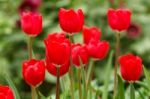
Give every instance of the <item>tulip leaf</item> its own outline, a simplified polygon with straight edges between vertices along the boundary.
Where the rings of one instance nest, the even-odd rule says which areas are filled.
[[[42,99],[49,99],[47,98],[39,91],[36,92],[38,92],[38,96],[40,97],[37,98]],[[50,99],[51,99],[51,98],[50,97]]]
[[[8,83],[12,89],[14,93],[15,97],[15,99],[20,99],[20,97],[16,87],[15,86],[13,82],[9,76],[5,76],[7,77],[5,78]]]
[[[118,74],[118,88],[117,99],[125,99],[125,97],[124,84],[122,79]]]
[[[149,91],[150,89],[150,74],[147,69],[143,66],[144,68],[144,74],[146,78],[147,84],[149,87]]]
[[[141,99],[145,99],[143,94],[142,94],[140,90],[138,92],[140,96]]]
[[[106,67],[106,75],[105,73],[106,77],[104,78],[106,78],[104,82],[104,87],[102,95],[102,99],[108,99],[108,88],[111,74],[111,71],[112,67],[111,69],[112,64],[113,52],[112,50],[111,53],[110,53]]]
[[[133,83],[130,83],[130,99],[135,99],[135,89]]]

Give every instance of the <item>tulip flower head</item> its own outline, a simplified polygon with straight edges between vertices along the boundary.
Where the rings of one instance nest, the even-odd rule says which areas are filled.
[[[76,11],[75,11],[72,9],[67,10],[63,8],[61,8],[58,15],[59,16],[59,20],[60,26],[62,29],[64,31],[71,34],[73,33],[80,32],[82,30],[84,23],[84,15],[81,9],[79,9]]]
[[[141,75],[142,71],[142,59],[139,57],[132,54],[126,54],[128,55],[124,55],[120,57],[119,62],[121,67],[120,67],[122,78],[123,76],[123,79],[129,82],[133,82],[139,79]]]
[[[108,22],[110,26],[113,30],[116,30],[120,32],[121,31],[128,29],[128,28],[130,25],[131,15],[131,11],[126,9],[119,9],[115,10],[110,8],[108,11],[107,15],[108,17]]]
[[[31,59],[31,60],[24,61],[23,64],[23,70],[22,71],[23,77],[27,84],[31,85],[32,86],[37,86],[41,84],[44,80],[45,76],[45,66],[44,61],[40,60]]]
[[[101,34],[101,30],[96,27],[90,27],[92,28],[84,27],[83,30],[83,39],[85,44],[88,44],[89,43],[91,39],[98,40],[100,40]]]
[[[95,59],[101,60],[105,58],[109,50],[109,43],[106,41],[99,41],[92,39],[87,46],[88,51],[89,55],[90,56]]]
[[[21,25],[22,29],[27,35],[31,36],[35,36],[39,35],[42,31],[42,17],[39,13],[29,12],[24,12],[21,16]]]
[[[73,44],[71,48],[72,48],[72,60],[73,64],[77,67],[80,67],[81,66],[80,61],[81,58],[82,65],[83,63],[84,65],[88,63],[88,56],[89,58],[88,53],[86,46],[82,46],[79,44]]]
[[[47,58],[46,61],[46,67],[49,73],[56,77],[57,77],[57,66],[56,65],[51,63]],[[60,76],[60,77],[66,74],[69,70],[70,65],[70,61],[69,61],[64,64],[60,66],[60,72],[59,70],[60,74],[59,72]]]
[[[71,46],[70,42],[65,36],[63,33],[52,33],[54,34],[49,34],[47,38],[46,37],[44,41],[46,48],[46,59],[49,63],[50,62],[56,66],[61,66],[63,65],[70,60],[71,50]]]
[[[14,95],[13,92],[9,86],[4,86],[0,85],[0,99],[14,99]]]

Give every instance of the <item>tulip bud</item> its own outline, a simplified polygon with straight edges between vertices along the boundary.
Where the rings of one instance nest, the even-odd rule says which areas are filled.
[[[101,60],[106,57],[107,54],[109,50],[109,43],[106,41],[99,41],[92,39],[87,46],[88,52],[91,57],[95,59],[100,59]]]
[[[132,54],[126,54],[128,55],[124,55],[120,57],[119,62],[121,67],[120,67],[122,78],[123,76],[123,79],[129,82],[135,81],[139,79],[141,75],[142,71],[142,59],[140,57],[136,56],[135,56]]]
[[[57,77],[57,66],[56,65],[51,63],[47,58],[46,61],[46,67],[49,73],[56,77]],[[70,61],[69,61],[64,64],[60,66],[60,74],[59,72],[60,76],[60,77],[66,74],[69,70],[70,65]]]
[[[72,33],[79,32],[82,30],[84,22],[84,15],[81,9],[77,9],[79,10],[76,12],[72,9],[67,10],[63,8],[61,8],[59,12],[59,20],[60,26],[62,29],[64,31],[68,33]]]
[[[96,27],[90,27],[92,28],[84,27],[83,30],[83,39],[85,44],[88,44],[89,43],[91,39],[98,40],[100,40],[101,34],[101,30]]]
[[[88,62],[88,54],[86,46],[82,46],[79,44],[73,44],[71,48],[72,48],[72,61],[75,66],[78,67],[82,64],[80,64],[80,58],[82,63],[83,64],[87,64]]]
[[[47,61],[52,62],[50,63],[57,65],[58,67],[58,65],[60,66],[64,64],[70,60],[71,50],[71,46],[70,41],[66,38],[64,34],[60,33],[52,33],[54,34],[49,34],[47,38],[45,38],[44,43],[45,41],[46,51],[46,57]]]
[[[43,81],[45,77],[45,66],[44,61],[40,60],[30,59],[32,60],[24,61],[23,64],[23,70],[22,71],[23,77],[27,84],[32,85],[30,86],[35,86],[40,85]]]
[[[107,14],[108,18],[108,22],[111,28],[114,30],[122,31],[127,29],[129,26],[130,25],[131,13],[129,10],[125,9],[119,9],[115,10],[113,9],[109,9]]]
[[[27,35],[31,36],[35,36],[39,35],[42,31],[42,16],[38,13],[28,12],[24,12],[21,16],[21,25],[22,29]]]
[[[0,99],[14,99],[13,91],[12,91],[10,87],[6,86],[4,86],[0,85]]]

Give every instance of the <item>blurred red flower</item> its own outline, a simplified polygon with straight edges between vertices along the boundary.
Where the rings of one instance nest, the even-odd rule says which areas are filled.
[[[96,27],[92,27],[88,28],[89,27],[84,27],[83,30],[83,39],[85,44],[88,44],[89,43],[91,39],[98,40],[100,40],[101,34],[101,30]]]
[[[42,16],[38,13],[28,12],[24,12],[21,16],[21,25],[22,29],[27,35],[31,36],[35,36],[39,35],[42,31]]]
[[[24,61],[23,63],[23,67],[22,71],[23,77],[27,84],[31,85],[32,86],[36,86],[40,85],[43,81],[45,77],[45,66],[44,61],[40,60],[31,59],[31,60]]]
[[[64,31],[71,34],[76,32],[80,32],[82,30],[84,23],[84,15],[81,9],[77,9],[79,10],[76,12],[72,9],[67,10],[63,8],[61,8],[58,15],[59,16],[59,20],[60,26],[62,29]]]
[[[107,15],[108,17],[108,22],[111,28],[114,30],[122,31],[128,29],[128,28],[130,24],[131,16],[131,12],[129,10],[125,9],[119,9],[115,10],[110,8],[108,11]]]
[[[89,58],[86,46],[83,46],[79,44],[73,44],[71,48],[72,48],[72,54],[71,52],[72,57],[72,61],[75,66],[77,67],[81,66],[80,61],[81,58],[82,64],[87,64],[88,62],[88,56]]]
[[[126,54],[128,55],[124,55],[120,57],[119,62],[121,67],[120,67],[122,78],[123,76],[123,79],[130,82],[131,81],[135,81],[139,79],[141,75],[142,71],[142,59],[140,57],[136,56],[135,56],[132,54]]]
[[[49,73],[56,77],[57,77],[57,66],[56,65],[51,63],[47,58],[46,61],[46,67]],[[60,76],[61,76],[65,75],[69,70],[70,65],[70,61],[67,61],[67,62],[60,66],[60,74],[59,72]]]
[[[49,34],[47,38],[45,38],[44,43],[45,41],[46,51],[46,59],[47,61],[52,63],[53,64],[58,65],[56,66],[60,65],[60,66],[64,64],[70,60],[71,50],[71,46],[70,42],[65,36],[63,33],[52,33],[54,34]]]
[[[105,59],[105,57],[107,54],[109,50],[109,43],[106,41],[98,41],[93,39],[91,40],[90,40],[89,44],[87,46],[88,52],[91,57],[95,59],[100,59],[101,61],[104,57]]]
[[[14,99],[14,97],[13,92],[9,86],[4,86],[0,85],[0,99]]]
[[[136,38],[140,35],[141,31],[141,26],[137,24],[132,23],[132,25],[131,23],[127,30],[127,36],[130,38]]]

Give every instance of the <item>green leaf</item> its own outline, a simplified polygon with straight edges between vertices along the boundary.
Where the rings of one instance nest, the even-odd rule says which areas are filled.
[[[38,90],[37,89],[38,94],[38,98],[41,99],[48,99]],[[51,98],[50,97],[50,99],[51,99]]]
[[[146,78],[147,84],[149,88],[150,91],[150,74],[147,69],[143,66],[144,68],[144,74]]]
[[[20,97],[16,87],[15,86],[13,82],[9,76],[5,76],[7,77],[5,78],[8,83],[12,89],[15,95],[15,99],[20,99]]]
[[[124,84],[122,79],[118,74],[118,86],[117,99],[125,99],[125,97]]]
[[[108,88],[111,74],[112,58],[113,58],[113,52],[112,50],[109,56],[109,57],[106,68],[106,72],[105,76],[106,74],[105,78],[106,78],[104,82],[104,87],[102,95],[102,99],[108,99]]]
[[[135,99],[135,89],[133,84],[131,82],[130,84],[130,99]]]
[[[145,96],[141,93],[140,89],[138,92],[140,96],[141,99],[145,99]]]

